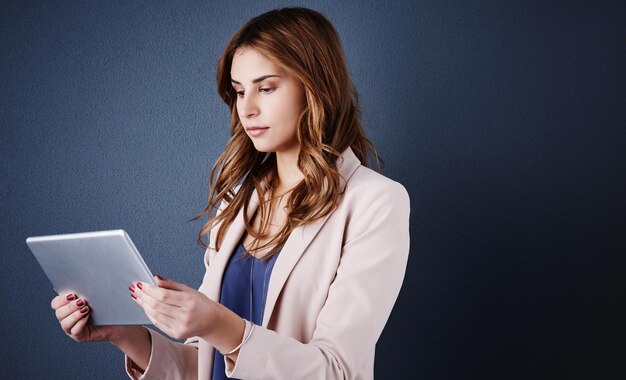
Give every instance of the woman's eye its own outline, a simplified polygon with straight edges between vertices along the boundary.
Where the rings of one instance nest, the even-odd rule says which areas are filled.
[[[258,90],[260,91],[258,92],[266,93],[270,93],[274,91],[276,89],[274,88],[262,88]],[[245,92],[243,91],[237,91],[236,93],[238,97],[243,98],[245,94]]]

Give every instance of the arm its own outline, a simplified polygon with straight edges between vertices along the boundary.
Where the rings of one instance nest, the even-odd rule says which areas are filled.
[[[51,307],[55,310],[55,314],[61,325],[64,332],[73,339],[80,342],[110,341],[137,362],[142,364],[142,368],[146,367],[150,357],[151,344],[145,328],[138,326],[95,326],[88,324],[90,313],[90,307],[85,299],[77,299],[76,294],[70,293],[57,296],[51,301]],[[141,377],[140,373],[135,377]]]
[[[124,333],[117,336],[112,336],[110,342],[122,351],[123,351],[128,359],[128,364],[133,363],[133,369],[140,372],[134,372],[133,375],[141,376],[147,367],[150,359],[151,345],[151,339],[150,334],[146,328],[142,326],[128,326],[128,329]]]
[[[197,378],[198,362],[198,336],[192,336],[183,343],[173,342],[152,329],[141,326],[132,326],[137,328],[133,334],[126,334],[111,340],[113,344],[125,353],[125,361],[127,374],[133,379],[150,379],[154,378],[191,379]],[[229,320],[231,327],[226,335],[218,332],[215,338],[218,342],[217,348],[237,346],[231,345],[232,338],[237,336],[236,330],[241,329],[240,337],[244,331],[242,319],[237,316],[229,319],[222,315],[222,319]],[[215,251],[209,247],[205,252],[204,259],[205,267],[207,270]],[[169,280],[154,278],[160,286],[168,285]],[[218,214],[224,209],[226,202],[222,202],[218,210]]]
[[[239,345],[249,324],[226,307],[210,299],[204,294],[181,283],[155,276],[158,286],[139,283],[133,293],[133,297],[143,308],[154,325],[173,338],[191,337],[183,344],[171,342],[155,332],[148,330],[152,338],[152,354],[148,345],[147,350],[137,355],[138,340],[147,342],[145,332],[138,336],[127,336],[115,342],[127,355],[127,371],[130,377],[148,378],[159,377],[182,379],[195,378],[198,364],[197,337],[200,337],[222,352],[234,352],[226,356],[231,360],[236,360],[237,351],[232,349]],[[136,360],[129,360],[136,358],[143,361],[143,365]]]
[[[350,379],[356,376],[373,349],[384,327],[399,293],[405,273],[409,250],[409,196],[401,185],[394,183],[383,190],[363,196],[351,217],[352,228],[342,249],[342,254],[335,279],[329,289],[326,302],[317,319],[317,326],[310,342],[305,344],[257,325],[249,340],[241,347],[236,363],[227,367],[228,377],[251,379],[263,378],[288,379],[322,378],[327,379]]]
[[[125,361],[127,373],[131,379],[197,379],[197,362],[198,356],[195,342],[191,343],[186,342],[182,343],[174,342],[166,338],[152,329],[140,327],[147,332],[148,338],[144,335],[141,339],[146,339],[144,342],[148,344],[147,349],[148,355],[145,357],[145,350],[139,358],[134,357],[138,350],[128,349],[130,344],[137,346],[132,340],[132,336],[122,341],[111,342],[125,352]]]

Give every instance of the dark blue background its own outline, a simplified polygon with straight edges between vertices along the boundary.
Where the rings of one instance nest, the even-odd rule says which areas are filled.
[[[463,378],[563,378],[626,379],[624,313],[626,252],[625,154],[626,134],[626,2],[447,1],[350,2],[318,1],[304,4],[328,15],[342,38],[353,79],[361,93],[364,126],[385,160],[384,174],[404,184],[411,195],[411,254],[403,290],[377,348],[376,378],[458,379]],[[2,1],[0,21],[0,248],[2,252],[0,314],[2,333],[0,373],[11,378],[123,378],[122,354],[108,343],[77,344],[63,334],[48,304],[55,293],[24,242],[27,236],[121,228],[129,232],[152,271],[197,287],[203,274],[202,249],[194,243],[200,224],[187,222],[206,202],[209,171],[228,139],[229,113],[216,94],[215,75],[217,60],[228,39],[246,20],[271,8],[299,3],[240,1],[208,2],[124,1]]]

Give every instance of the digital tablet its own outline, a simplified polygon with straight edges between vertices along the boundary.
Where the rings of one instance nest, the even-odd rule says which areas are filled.
[[[151,272],[128,235],[124,230],[103,231],[33,237],[26,238],[26,242],[58,294],[75,293],[78,297],[86,299],[90,307],[90,319],[93,325],[133,325],[152,324],[141,307],[132,300],[128,288],[131,283],[138,281],[156,285]]]

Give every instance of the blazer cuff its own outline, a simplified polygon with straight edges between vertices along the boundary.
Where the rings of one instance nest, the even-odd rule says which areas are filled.
[[[134,380],[138,380],[142,379],[143,374],[132,360],[126,355],[125,356],[125,366],[126,372],[129,377]]]
[[[232,377],[232,373],[236,370],[237,363],[242,354],[242,350],[243,350],[246,344],[243,344],[238,351],[238,357],[237,362],[227,356],[224,356],[225,369],[225,373],[229,378]],[[245,323],[245,329],[243,334],[242,341],[249,335],[252,328],[252,323],[246,319],[244,319]],[[248,338],[252,340],[252,335]],[[251,333],[254,334],[254,332]]]
[[[150,367],[150,365],[153,361],[155,343],[155,339],[154,335],[160,335],[150,329],[144,326],[149,333],[150,337],[151,345],[151,351],[148,366],[143,372],[135,362],[130,359],[126,354],[125,357],[125,366],[126,372],[129,377],[134,380],[142,380],[147,378],[142,376],[146,373]]]
[[[174,373],[197,373],[197,347],[193,345],[173,342],[155,331],[146,327],[151,336],[151,351],[148,365],[143,374],[141,372],[133,361],[125,354],[125,365],[127,374],[131,379],[138,380],[142,380],[163,379]],[[192,367],[194,363],[196,366],[192,368],[175,368],[179,365]],[[184,357],[192,357],[195,356],[192,360],[184,361]]]

